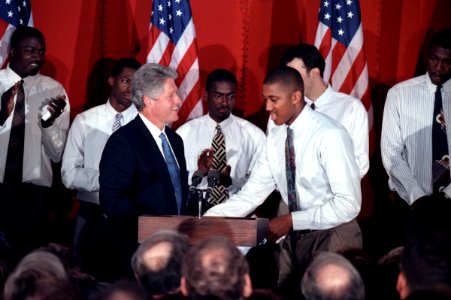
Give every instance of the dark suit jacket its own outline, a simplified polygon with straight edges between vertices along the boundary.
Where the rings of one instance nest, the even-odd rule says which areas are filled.
[[[136,217],[143,214],[152,215],[178,215],[175,194],[170,175],[163,156],[150,132],[138,115],[135,119],[115,132],[109,139],[104,149],[100,165],[100,204],[105,214],[109,217]],[[183,198],[181,214],[185,213],[188,190],[188,173],[185,159],[183,142],[180,136],[167,127],[165,131],[179,165],[182,184]]]

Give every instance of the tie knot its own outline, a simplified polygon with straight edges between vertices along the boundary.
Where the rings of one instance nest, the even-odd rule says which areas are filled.
[[[442,87],[442,84],[438,84],[436,87],[436,92],[440,92]]]
[[[220,124],[217,124],[216,127],[216,131],[221,132],[221,128]]]
[[[121,121],[122,121],[123,117],[124,116],[120,113],[117,113],[115,116],[116,120]]]

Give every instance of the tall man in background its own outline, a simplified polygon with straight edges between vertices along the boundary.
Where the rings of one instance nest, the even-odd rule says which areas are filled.
[[[355,157],[359,167],[360,177],[363,178],[369,169],[369,141],[368,118],[367,112],[361,101],[349,95],[339,92],[333,90],[331,86],[324,82],[323,75],[325,67],[325,63],[324,59],[319,51],[315,46],[307,44],[303,44],[287,49],[280,62],[295,69],[301,74],[305,87],[305,102],[315,110],[325,114],[343,125],[349,133],[353,141]]]
[[[111,87],[111,93],[108,101],[104,104],[97,106],[77,115],[72,124],[69,133],[63,157],[61,173],[63,182],[66,187],[77,191],[77,198],[81,203],[76,217],[73,243],[73,247],[80,256],[83,262],[87,256],[91,256],[95,249],[90,247],[95,239],[99,238],[94,234],[102,215],[99,204],[99,164],[105,144],[112,133],[135,118],[138,113],[131,100],[131,86],[132,76],[141,65],[138,61],[130,58],[123,58],[114,63],[108,82]],[[91,265],[99,265],[98,259],[94,259]]]
[[[389,177],[389,188],[397,193],[394,200],[399,211],[395,212],[397,220],[397,226],[402,228],[411,216],[419,214],[421,220],[428,216],[428,220],[432,222],[443,222],[449,220],[451,189],[450,181],[449,158],[451,131],[448,126],[451,114],[451,27],[435,33],[429,45],[426,61],[427,73],[400,83],[389,90],[384,110],[381,143],[381,153],[384,166]],[[397,244],[402,244],[402,235],[400,238]]]
[[[69,104],[66,93],[62,85],[53,79],[39,73],[45,59],[46,45],[44,36],[38,29],[30,27],[18,27],[11,37],[9,54],[10,62],[6,69],[0,70],[0,91],[1,97],[0,120],[0,231],[4,232],[7,240],[15,249],[19,255],[26,253],[36,247],[47,243],[48,225],[50,215],[49,206],[53,176],[51,162],[59,162],[63,152],[69,126]]]

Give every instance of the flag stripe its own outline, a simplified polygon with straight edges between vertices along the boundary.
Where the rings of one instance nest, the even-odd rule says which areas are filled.
[[[318,18],[318,25],[315,40],[315,44],[318,48],[325,59],[326,65],[324,73],[324,80],[330,83],[333,88],[338,91],[350,94],[355,97],[361,99],[368,113],[370,129],[373,123],[372,110],[369,88],[368,70],[363,43],[363,30],[360,18],[360,8],[358,0],[321,0]]]
[[[201,99],[201,88],[199,78],[199,71],[197,51],[197,46],[194,22],[192,18],[190,5],[188,0],[153,0],[151,23],[149,29],[149,53],[147,59],[148,62],[157,62],[164,65],[169,66],[177,71],[178,75],[176,83],[179,88],[178,93],[183,102],[179,112],[179,120],[171,125],[174,129],[190,118],[196,117],[203,114],[203,110],[201,105],[197,105]]]

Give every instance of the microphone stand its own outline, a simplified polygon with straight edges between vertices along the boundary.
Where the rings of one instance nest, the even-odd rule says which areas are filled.
[[[196,218],[200,219],[202,216],[202,210],[204,199],[204,192],[205,192],[209,189],[196,188],[191,189],[196,192],[197,192],[198,198],[198,214]]]

